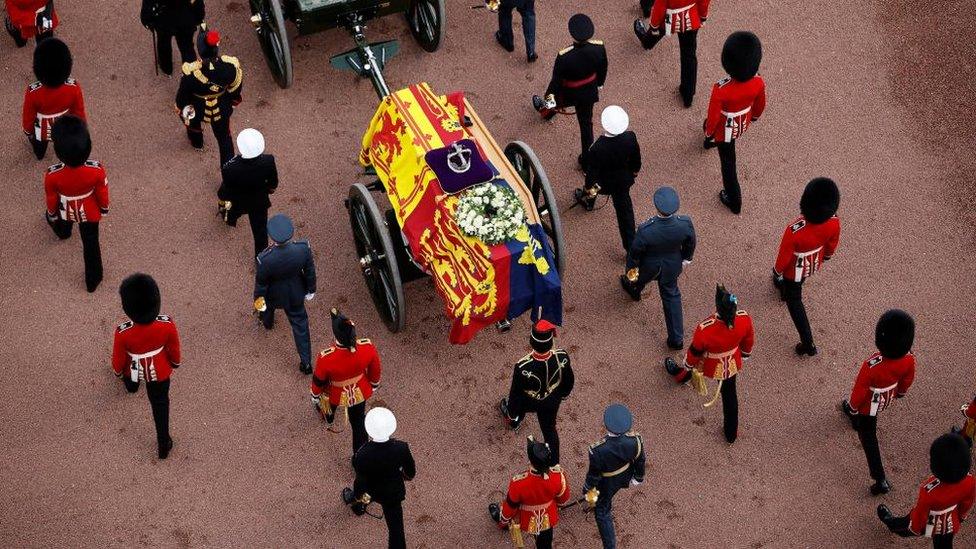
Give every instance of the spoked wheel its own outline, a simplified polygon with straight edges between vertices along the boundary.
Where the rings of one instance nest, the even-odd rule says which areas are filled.
[[[564,243],[560,217],[553,192],[548,178],[541,164],[532,149],[526,144],[520,141],[513,141],[506,146],[504,153],[525,185],[529,189],[544,231],[548,237],[556,260],[558,271],[562,277],[564,270]]]
[[[390,331],[396,333],[404,327],[404,300],[402,283],[390,234],[384,218],[367,188],[361,184],[354,184],[350,189],[347,205],[357,254],[367,288],[382,319]]]
[[[446,19],[445,0],[410,0],[410,4],[405,14],[411,33],[422,49],[428,52],[435,52],[443,40],[446,26]]]
[[[266,60],[275,80],[281,88],[289,88],[293,82],[293,71],[291,55],[285,25],[285,18],[281,7],[280,0],[250,0],[252,16],[251,20],[257,34]]]

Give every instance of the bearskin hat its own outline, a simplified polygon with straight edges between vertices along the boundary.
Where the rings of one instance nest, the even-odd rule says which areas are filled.
[[[725,70],[735,81],[745,82],[754,77],[758,72],[762,56],[762,49],[760,41],[756,35],[747,31],[738,31],[731,34],[727,39],[722,50],[721,59],[722,65]]]
[[[932,473],[941,481],[948,484],[957,483],[964,479],[971,469],[971,450],[965,439],[957,433],[948,433],[937,438],[930,447],[930,465]]]
[[[57,87],[65,83],[71,73],[72,65],[72,58],[69,48],[64,42],[56,38],[51,37],[42,40],[38,43],[34,51],[33,62],[33,70],[36,77],[45,87]]]
[[[153,322],[159,314],[161,301],[158,285],[151,276],[141,273],[135,273],[124,279],[119,288],[123,311],[134,322],[140,324],[147,324]]]
[[[876,326],[875,342],[878,349],[884,357],[894,359],[904,357],[911,349],[913,344],[915,329],[915,324],[911,315],[901,309],[892,309],[885,312],[880,318]]]
[[[717,315],[720,320],[727,325],[730,329],[734,327],[735,319],[738,309],[737,302],[737,297],[726,289],[723,285],[717,285],[715,298]]]
[[[816,224],[824,223],[834,215],[839,207],[840,195],[838,187],[833,180],[823,177],[819,177],[810,181],[805,188],[800,201],[800,209],[805,218],[809,223]]]
[[[548,444],[543,442],[537,442],[530,436],[527,440],[527,444],[526,449],[529,461],[533,469],[538,472],[543,473],[548,472],[551,466],[552,454],[551,450]]]
[[[218,48],[220,41],[220,36],[218,32],[211,30],[203,30],[198,33],[196,41],[197,51],[201,59],[212,59],[217,57],[219,52]]]
[[[530,341],[531,348],[538,353],[545,353],[552,350],[554,343],[555,330],[556,326],[543,319],[539,319],[532,328],[532,333]]]
[[[75,115],[63,115],[57,119],[52,126],[51,137],[57,157],[66,165],[70,167],[77,167],[82,165],[90,156],[92,144],[89,132],[85,121]]]
[[[354,351],[356,346],[356,333],[354,323],[335,308],[332,308],[330,313],[334,337],[336,342],[341,346]]]

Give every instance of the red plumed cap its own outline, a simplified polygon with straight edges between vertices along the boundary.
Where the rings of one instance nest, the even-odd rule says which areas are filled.
[[[534,326],[534,330],[538,332],[544,333],[556,330],[556,325],[544,319],[539,319]]]
[[[219,45],[220,37],[219,33],[216,31],[208,31],[205,38],[207,45],[212,46],[210,47],[215,47]]]

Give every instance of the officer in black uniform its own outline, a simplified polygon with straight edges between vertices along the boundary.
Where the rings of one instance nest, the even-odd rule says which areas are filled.
[[[653,199],[658,214],[641,225],[627,255],[626,263],[627,273],[620,276],[621,286],[634,301],[640,301],[642,291],[648,282],[657,280],[663,305],[668,335],[667,344],[671,349],[678,350],[683,348],[683,320],[680,290],[677,283],[684,266],[691,263],[696,245],[695,231],[690,217],[676,214],[679,207],[679,196],[673,188],[665,186],[655,192]]]
[[[536,32],[535,0],[498,0],[498,30],[495,34],[496,41],[508,52],[514,52],[514,34],[512,29],[513,11],[517,10],[521,16],[524,37],[526,44],[527,61],[531,63],[538,59],[535,48]]]
[[[391,438],[397,427],[395,415],[386,408],[378,407],[372,409],[366,414],[365,427],[370,439],[357,450],[353,458],[353,466],[356,475],[353,488],[343,488],[342,499],[358,515],[364,514],[368,503],[373,500],[381,505],[389,533],[388,544],[389,549],[406,549],[402,504],[406,493],[404,481],[411,481],[416,475],[415,461],[406,442]]]
[[[602,41],[592,39],[594,32],[594,25],[590,18],[584,14],[575,14],[569,21],[569,31],[574,41],[573,45],[560,51],[553,67],[552,78],[547,88],[545,100],[537,95],[532,98],[533,106],[547,121],[557,114],[556,108],[574,106],[581,134],[581,152],[577,160],[582,168],[584,160],[584,155],[593,143],[593,106],[599,99],[599,89],[604,85],[608,68],[607,54]]]
[[[602,440],[589,446],[589,466],[583,490],[585,494],[594,489],[599,490],[593,514],[605,549],[616,549],[616,542],[612,511],[612,499],[618,490],[643,483],[645,472],[645,457],[642,438],[639,434],[630,431],[633,423],[632,414],[625,405],[613,404],[606,408],[604,415],[604,424],[608,432]]]
[[[612,198],[617,218],[618,227],[625,252],[629,250],[635,235],[635,220],[630,190],[641,167],[640,149],[635,133],[628,130],[629,116],[620,106],[612,105],[605,108],[600,117],[605,134],[596,140],[585,156],[586,176],[584,188],[575,190],[574,197],[575,201],[588,211],[592,211],[598,194],[608,195]]]
[[[271,330],[274,324],[274,309],[283,308],[291,325],[296,346],[301,360],[299,368],[302,373],[310,374],[312,370],[311,359],[311,348],[308,319],[304,303],[314,298],[316,287],[316,275],[311,249],[307,240],[290,241],[294,234],[294,227],[290,218],[283,214],[277,214],[267,221],[267,233],[274,243],[258,255],[255,278],[254,305],[265,328]]]
[[[172,55],[172,42],[174,37],[183,63],[193,63],[196,59],[193,37],[198,27],[204,22],[205,16],[204,0],[142,0],[141,23],[147,28],[153,31],[157,53],[158,68],[166,75],[171,75],[173,70]]]
[[[255,257],[268,246],[267,230],[268,210],[271,205],[269,195],[275,192],[278,184],[278,177],[274,155],[264,154],[265,142],[263,135],[255,129],[249,128],[238,133],[237,143],[240,154],[224,164],[221,170],[222,183],[217,193],[218,199],[218,211],[228,225],[235,226],[239,217],[247,214],[253,236]]]
[[[234,148],[230,130],[230,119],[235,108],[242,100],[243,71],[237,58],[219,54],[220,35],[215,31],[200,31],[197,37],[197,50],[201,60],[183,64],[182,69],[183,74],[175,100],[177,110],[186,126],[188,139],[195,149],[203,149],[202,123],[210,124],[219,147],[221,167],[234,156]]]
[[[559,440],[556,424],[559,407],[562,401],[568,397],[574,387],[574,376],[568,353],[562,349],[554,349],[555,326],[547,321],[539,320],[533,327],[530,342],[532,352],[521,359],[515,364],[509,396],[501,400],[499,408],[505,422],[515,431],[519,428],[527,413],[536,413],[545,442],[550,446],[554,465],[559,463]]]

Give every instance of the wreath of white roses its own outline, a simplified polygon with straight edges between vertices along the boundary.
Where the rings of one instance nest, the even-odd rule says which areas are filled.
[[[498,244],[513,239],[524,223],[525,214],[521,200],[512,190],[506,187],[488,182],[467,189],[460,194],[456,211],[456,222],[464,234],[477,238],[490,245]]]

